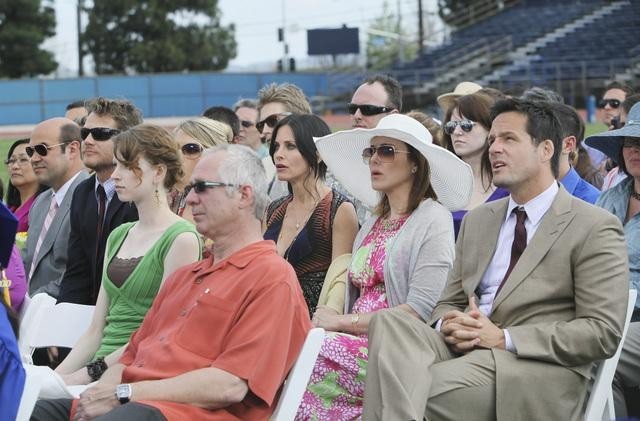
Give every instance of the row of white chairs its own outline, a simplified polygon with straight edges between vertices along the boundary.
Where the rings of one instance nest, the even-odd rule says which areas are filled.
[[[67,303],[55,304],[55,299],[45,294],[39,294],[24,303],[21,313],[20,344],[20,351],[25,358],[30,358],[33,349],[40,347],[57,346],[72,347],[90,324],[94,306],[84,306]],[[294,419],[312,372],[324,338],[324,329],[315,328],[310,330],[299,355],[286,380],[281,395],[271,419],[277,421],[289,421]],[[621,341],[615,354],[599,364],[591,389],[584,417],[584,421],[610,421],[615,419],[612,390],[612,383],[637,296],[637,291],[633,288],[629,293],[626,318]],[[40,391],[40,379],[32,375],[27,377],[18,415],[16,421],[28,421]]]

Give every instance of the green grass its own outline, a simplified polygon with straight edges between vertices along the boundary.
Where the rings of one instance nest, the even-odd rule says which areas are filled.
[[[7,168],[4,162],[7,157],[7,153],[10,146],[13,143],[14,139],[5,139],[0,141],[0,180],[2,180],[6,192],[6,188],[8,181],[8,177]],[[602,124],[598,123],[591,124],[587,124],[585,137],[599,132],[605,131],[606,127]]]

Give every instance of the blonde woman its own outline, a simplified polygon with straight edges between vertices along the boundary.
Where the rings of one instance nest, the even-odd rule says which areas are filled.
[[[181,151],[183,158],[183,175],[174,188],[169,191],[168,198],[169,207],[173,212],[187,220],[193,222],[191,211],[186,205],[186,197],[188,193],[185,188],[189,181],[193,169],[200,158],[204,150],[219,145],[226,143],[230,143],[233,137],[231,127],[224,123],[203,117],[183,121],[174,129],[173,133]]]

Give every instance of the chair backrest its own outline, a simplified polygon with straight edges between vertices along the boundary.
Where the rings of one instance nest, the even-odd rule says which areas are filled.
[[[50,308],[46,309],[36,328],[36,332],[32,337],[29,344],[32,349],[44,347],[56,346],[72,348],[80,337],[88,328],[91,323],[95,306],[75,304],[73,303],[60,303]]]
[[[45,293],[40,293],[35,295],[31,298],[25,297],[24,301],[19,314],[20,324],[18,343],[20,353],[24,362],[31,362],[31,352],[30,343],[37,331],[37,327],[47,309],[53,307],[56,302],[55,298]]]
[[[310,330],[306,338],[300,353],[286,380],[279,400],[271,419],[277,421],[287,421],[294,420],[296,413],[302,399],[311,375],[324,338],[325,331],[321,328],[315,328]]]
[[[601,362],[598,367],[593,383],[587,404],[584,420],[589,421],[614,420],[615,418],[612,395],[612,382],[617,368],[618,362],[624,343],[632,314],[635,306],[637,291],[634,289],[630,289],[629,294],[626,317],[624,325],[621,339],[615,354],[608,359]]]

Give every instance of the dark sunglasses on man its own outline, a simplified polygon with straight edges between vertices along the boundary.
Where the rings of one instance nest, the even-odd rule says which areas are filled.
[[[361,104],[347,103],[347,110],[349,114],[353,115],[360,109],[361,114],[365,116],[371,116],[390,112],[394,110],[394,108],[390,107],[383,106],[379,106],[367,104]]]
[[[57,146],[63,145],[66,143],[64,142],[62,143],[55,144],[53,145],[39,144],[32,146],[26,146],[25,150],[28,156],[31,157],[34,155],[34,152],[43,157],[47,155],[49,150]]]
[[[254,124],[256,123],[251,122],[253,121],[241,120],[240,123],[244,128],[250,128],[256,125]]]
[[[621,105],[621,101],[617,99],[603,99],[599,101],[598,106],[600,108],[604,108],[608,104],[611,108],[616,109]]]
[[[195,193],[199,194],[204,193],[207,189],[219,187],[237,187],[236,185],[227,183],[212,181],[197,181],[186,186],[186,190],[189,191],[193,189]]]
[[[119,130],[110,128],[100,127],[91,128],[91,129],[82,127],[81,130],[81,136],[84,141],[91,133],[93,139],[97,141],[105,141],[110,139],[114,136],[121,132]]]
[[[270,128],[273,128],[279,122],[280,118],[280,117],[284,117],[292,114],[289,112],[281,112],[283,113],[278,113],[270,115],[263,120],[257,123],[256,126],[257,130],[262,134],[265,124]]]

